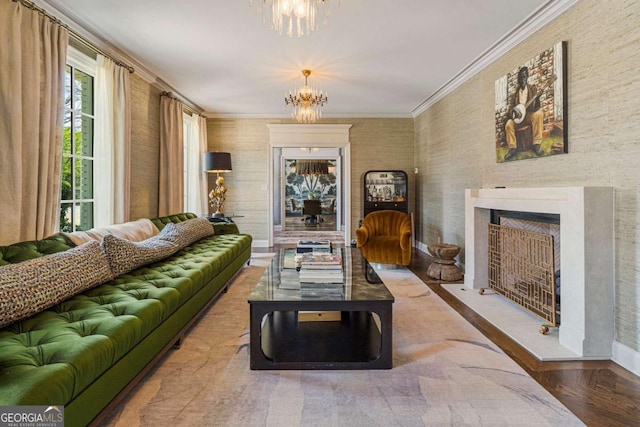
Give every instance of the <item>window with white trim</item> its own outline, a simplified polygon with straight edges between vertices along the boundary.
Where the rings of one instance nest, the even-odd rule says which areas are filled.
[[[68,232],[91,229],[94,225],[95,195],[94,190],[94,165],[95,161],[94,130],[95,126],[94,107],[94,92],[95,60],[70,47],[68,52],[65,76],[64,131],[63,136],[61,190],[60,231]]]

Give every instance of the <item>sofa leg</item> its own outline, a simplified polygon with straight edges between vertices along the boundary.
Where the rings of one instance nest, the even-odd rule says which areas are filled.
[[[181,336],[174,342],[173,347],[175,349],[180,349],[182,344],[183,337]]]

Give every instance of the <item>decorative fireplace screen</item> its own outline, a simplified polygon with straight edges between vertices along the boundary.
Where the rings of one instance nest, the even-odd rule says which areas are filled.
[[[553,235],[495,224],[489,224],[489,266],[488,276],[489,288],[509,299],[541,318],[550,324],[542,326],[540,333],[548,333],[548,326],[557,327],[554,263],[554,252]]]

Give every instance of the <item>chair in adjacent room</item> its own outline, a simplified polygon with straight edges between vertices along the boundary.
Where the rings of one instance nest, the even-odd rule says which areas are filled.
[[[308,199],[303,201],[303,205],[302,214],[306,216],[304,219],[305,224],[314,225],[312,224],[317,224],[322,221],[320,216],[322,212],[320,200],[314,199]]]
[[[369,213],[364,219],[360,227],[356,231],[356,244],[369,263],[391,264],[405,266],[410,264],[412,253],[412,230],[411,217],[403,212],[391,210],[382,210]]]

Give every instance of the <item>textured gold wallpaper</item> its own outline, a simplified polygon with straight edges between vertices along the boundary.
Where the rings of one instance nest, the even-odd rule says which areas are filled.
[[[580,186],[610,186],[615,188],[616,248],[616,340],[636,351],[640,351],[640,204],[640,175],[637,171],[640,160],[640,122],[637,117],[640,106],[640,2],[633,0],[583,0],[497,60],[459,88],[415,119],[415,143],[416,163],[420,168],[418,183],[420,203],[418,240],[426,244],[441,238],[447,242],[463,246],[460,259],[464,262],[464,189],[503,186],[509,187]],[[495,158],[494,82],[497,78],[553,44],[562,40],[567,41],[568,71],[568,153],[550,157],[497,164]]]
[[[207,120],[208,142],[209,150],[214,150],[231,152],[233,161],[233,172],[225,175],[225,180],[228,187],[226,212],[239,216],[236,221],[244,232],[251,233],[256,240],[266,240],[268,236],[268,214],[269,196],[267,188],[269,166],[268,162],[269,132],[267,124],[276,123],[291,123],[291,120],[269,119],[239,119],[213,118]],[[325,119],[317,123],[352,124],[350,131],[352,170],[351,192],[352,196],[352,225],[356,227],[362,216],[362,182],[364,174],[367,170],[382,169],[401,169],[411,175],[413,164],[413,119]],[[413,192],[412,180],[410,180],[410,192]],[[352,237],[356,238],[354,228]],[[409,209],[413,209],[412,201]]]

